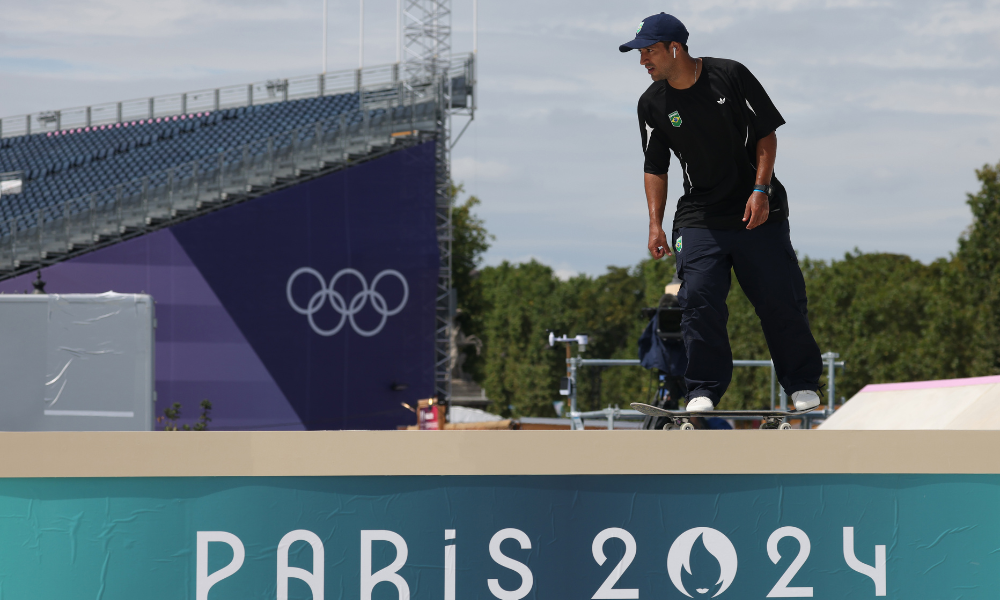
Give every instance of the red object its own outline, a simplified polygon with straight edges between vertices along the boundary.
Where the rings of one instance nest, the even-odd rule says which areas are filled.
[[[443,407],[436,404],[424,405],[422,401],[418,409],[418,430],[440,430],[440,418]]]

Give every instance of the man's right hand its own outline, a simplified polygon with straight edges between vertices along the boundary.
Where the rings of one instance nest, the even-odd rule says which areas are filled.
[[[666,202],[667,182],[667,174],[656,174],[644,173],[644,186],[649,214],[649,233],[648,248],[651,254],[656,260],[671,254],[669,243],[662,227]]]
[[[661,227],[651,225],[650,229],[648,247],[651,254],[655,259],[659,259],[671,255],[670,246],[668,242],[664,231]]]

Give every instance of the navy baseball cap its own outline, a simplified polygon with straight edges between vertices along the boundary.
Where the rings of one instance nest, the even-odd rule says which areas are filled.
[[[646,18],[639,24],[635,39],[619,46],[620,51],[624,53],[634,49],[641,49],[662,41],[667,43],[676,42],[686,45],[688,38],[688,32],[684,25],[674,16],[665,13],[661,13]]]

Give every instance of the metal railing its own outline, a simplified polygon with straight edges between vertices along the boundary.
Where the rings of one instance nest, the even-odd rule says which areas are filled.
[[[455,57],[446,78],[431,82],[392,82],[398,75],[398,65],[374,67],[355,72],[359,83],[364,75],[378,82],[362,88],[360,109],[226,150],[195,161],[184,163],[0,222],[0,270],[5,277],[54,262],[104,242],[160,227],[167,222],[206,210],[293,177],[345,164],[407,139],[400,134],[437,133],[444,102],[464,101],[468,89],[456,90],[456,82],[468,86],[474,81],[474,56]],[[310,88],[293,80],[282,80],[288,84],[275,89],[285,100],[340,92],[322,86],[339,74],[330,72]],[[193,105],[185,101],[182,108],[193,111]]]
[[[144,230],[253,191],[273,186],[280,181],[352,161],[388,148],[400,140],[415,139],[420,131],[435,132],[440,95],[408,93],[404,91],[393,100],[384,100],[388,110],[381,112],[368,109],[343,114],[220,152],[198,160],[174,166],[125,183],[91,193],[0,223],[0,270],[11,272],[53,262],[73,252],[136,230]]]
[[[614,420],[619,419],[644,419],[646,415],[631,409],[622,409],[616,406],[594,411],[578,411],[576,373],[579,368],[585,366],[640,366],[639,359],[587,359],[571,357],[567,359],[570,381],[570,412],[571,428],[575,430],[584,430],[583,419],[607,419],[608,429],[614,429]],[[826,418],[834,412],[836,393],[835,380],[837,368],[844,369],[844,362],[836,360],[840,354],[830,352],[822,354],[823,364],[827,367],[828,383],[827,387],[828,405],[823,411],[803,414],[802,418],[806,421],[816,418]],[[774,366],[772,360],[733,360],[734,367],[766,367],[770,369],[770,409],[775,411],[777,403],[779,410],[788,411],[788,395],[778,386]]]
[[[104,103],[0,118],[0,137],[11,137],[195,113],[353,92],[361,92],[363,96],[371,94],[377,100],[378,92],[399,85],[408,85],[412,88],[425,85],[429,82],[407,82],[400,79],[401,68],[399,62],[356,69],[270,80],[114,102]],[[452,78],[464,78],[468,82],[473,81],[472,54],[452,56],[447,73]],[[459,100],[464,101],[464,94]]]

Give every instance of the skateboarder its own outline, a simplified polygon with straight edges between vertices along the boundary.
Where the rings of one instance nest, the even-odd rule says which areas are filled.
[[[688,356],[685,378],[689,393],[688,411],[709,411],[717,405],[731,381],[733,364],[727,329],[728,312],[726,303],[732,269],[758,314],[780,383],[798,410],[809,410],[819,405],[818,383],[822,368],[821,354],[809,328],[805,283],[790,241],[786,190],[773,174],[777,145],[775,130],[785,122],[761,85],[745,66],[729,59],[692,58],[688,52],[688,31],[676,17],[662,13],[643,19],[633,40],[620,46],[620,52],[638,49],[640,62],[654,82],[639,99],[638,114],[644,159],[644,184],[650,218],[648,248],[657,260],[675,250],[678,273],[683,284],[677,298],[683,311],[682,332]],[[684,190],[675,210],[670,244],[662,227],[666,204],[667,178],[671,150],[677,157]]]

